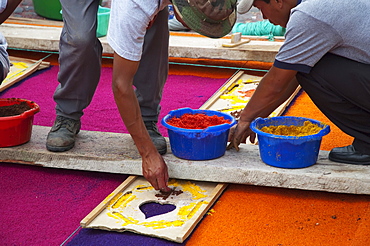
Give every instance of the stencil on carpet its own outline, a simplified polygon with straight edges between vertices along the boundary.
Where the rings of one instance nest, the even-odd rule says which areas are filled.
[[[155,190],[144,177],[131,176],[106,198],[87,216],[81,222],[82,227],[118,231],[130,231],[141,234],[162,238],[181,243],[183,242],[226,187],[228,184],[221,184],[205,182],[178,180],[173,179],[169,181],[169,186],[172,190],[166,194]]]
[[[235,74],[210,98],[199,108],[202,109],[214,110],[230,114],[238,120],[242,111],[248,103],[262,78],[261,76],[255,76],[247,74],[243,71],[239,71],[239,72]],[[283,103],[270,114],[269,117],[279,116],[282,115],[285,109],[290,103],[294,98],[300,90],[300,85],[293,94]]]
[[[168,213],[176,209],[176,206],[172,204],[164,204],[157,202],[148,202],[140,205],[140,211],[144,214],[146,219],[151,217],[163,214]]]
[[[50,63],[48,62],[43,61],[43,59],[37,60],[39,61],[18,57],[8,56],[11,64],[9,71],[9,72],[6,77],[0,84],[0,92],[10,87],[16,83],[22,80],[37,70],[40,70],[49,67]]]

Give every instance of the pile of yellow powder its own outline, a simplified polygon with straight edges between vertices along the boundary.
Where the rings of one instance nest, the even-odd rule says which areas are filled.
[[[322,128],[317,125],[312,123],[309,121],[305,121],[303,126],[286,125],[272,126],[266,126],[261,128],[260,130],[266,133],[275,134],[273,135],[293,136],[305,136],[312,135],[316,134],[322,130]]]

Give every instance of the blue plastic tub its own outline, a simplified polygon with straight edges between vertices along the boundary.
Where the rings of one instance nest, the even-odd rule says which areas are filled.
[[[162,125],[167,128],[172,152],[176,157],[188,160],[205,160],[214,159],[222,156],[225,154],[227,143],[229,130],[236,122],[233,116],[221,112],[210,110],[202,110],[186,108],[181,108],[181,109],[169,111],[171,112],[162,119]],[[222,117],[223,117],[231,122],[230,124],[225,124],[209,127],[205,129],[187,129],[175,127],[168,124],[167,121],[174,117],[179,117],[187,113],[193,114],[200,113],[210,116],[216,115]]]
[[[318,156],[322,138],[330,132],[330,127],[328,125],[316,120],[301,117],[279,116],[280,117],[262,118],[256,118],[251,124],[250,128],[257,134],[260,154],[262,161],[271,166],[283,168],[302,168],[310,166],[316,163]],[[260,129],[265,126],[272,126],[287,125],[302,126],[306,120],[314,124],[316,124],[323,129],[319,133],[311,135],[298,137],[296,136],[284,136],[271,134],[263,132]]]

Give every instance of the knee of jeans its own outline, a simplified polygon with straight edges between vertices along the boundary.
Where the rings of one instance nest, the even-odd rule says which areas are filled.
[[[83,49],[89,47],[93,47],[96,42],[97,37],[96,36],[96,32],[76,32],[74,33],[64,34],[62,40],[61,38],[61,42],[64,42],[77,48],[79,48]]]

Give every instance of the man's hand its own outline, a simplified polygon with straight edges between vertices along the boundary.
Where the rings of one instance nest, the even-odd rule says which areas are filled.
[[[167,192],[171,190],[168,186],[168,178],[169,180],[167,166],[162,157],[158,152],[155,152],[146,157],[142,157],[142,165],[143,175],[151,184],[156,190],[161,190],[159,191]]]
[[[230,143],[227,147],[228,150],[234,148],[238,151],[239,151],[239,147],[240,143],[246,143],[246,139],[249,137],[251,139],[249,139],[252,144],[253,142],[254,144],[256,135],[249,127],[251,122],[245,122],[239,121],[237,125],[233,126],[230,130],[229,134],[228,139]]]

